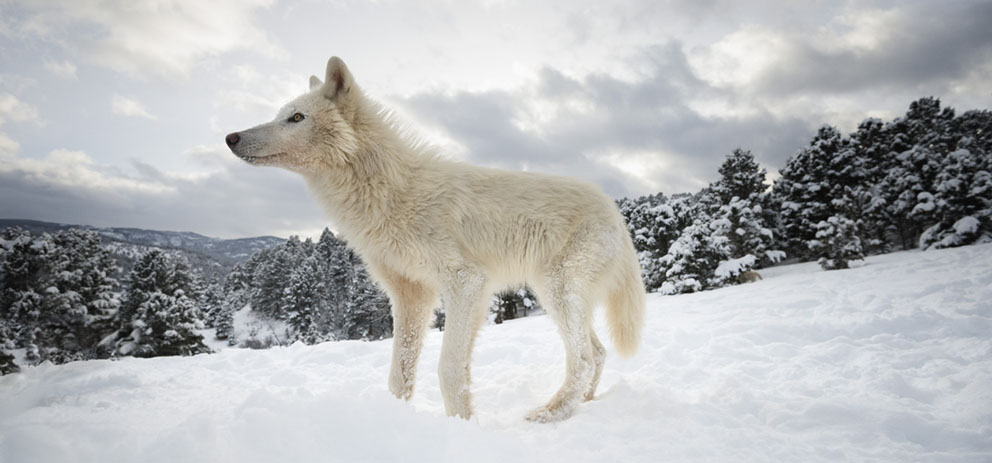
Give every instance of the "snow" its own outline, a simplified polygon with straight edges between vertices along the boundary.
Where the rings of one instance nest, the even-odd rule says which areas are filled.
[[[777,250],[769,250],[765,252],[765,256],[770,262],[777,263],[785,259],[786,255],[785,251]]]
[[[752,254],[748,254],[743,257],[721,261],[714,272],[717,277],[724,279],[735,277],[744,271],[754,266],[756,258]]]
[[[284,321],[266,318],[253,311],[249,304],[233,313],[231,339],[243,345],[249,343],[258,346],[267,346],[283,344],[285,339],[289,339],[289,325]]]
[[[564,376],[564,353],[552,322],[545,317],[526,318],[484,328],[476,343],[472,385],[476,415],[468,421],[445,417],[436,374],[442,333],[428,334],[412,401],[395,400],[386,388],[392,342],[330,342],[310,347],[299,344],[266,350],[230,349],[213,355],[42,365],[0,378],[0,462],[204,462],[453,461],[510,462],[677,461],[681,462],[992,461],[992,261],[992,244],[923,252],[915,251],[870,257],[858,268],[827,272],[812,263],[762,269],[762,282],[679,296],[649,295],[643,347],[633,359],[618,359],[607,341],[601,310],[596,319],[597,330],[610,350],[597,397],[564,422],[546,425],[525,422],[522,416],[551,397]]]
[[[956,233],[960,235],[972,234],[978,231],[980,223],[977,219],[971,216],[967,216],[960,219],[953,224],[953,227]]]

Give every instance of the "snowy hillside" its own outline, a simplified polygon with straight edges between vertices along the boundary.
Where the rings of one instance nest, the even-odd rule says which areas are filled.
[[[235,263],[244,260],[252,254],[263,249],[285,242],[285,239],[269,236],[233,239],[225,239],[210,237],[191,232],[162,231],[119,227],[99,228],[86,225],[71,225],[29,220],[0,219],[0,228],[17,227],[37,233],[54,232],[70,228],[80,228],[94,231],[101,235],[106,242],[116,242],[120,245],[131,245],[143,248],[154,247],[166,249],[180,249],[201,254],[222,263],[227,268]]]
[[[477,417],[467,422],[445,417],[435,373],[442,334],[429,335],[413,400],[409,404],[393,399],[386,387],[391,342],[343,342],[255,351],[234,349],[190,358],[121,359],[24,368],[22,373],[0,377],[0,461],[7,463],[50,462],[161,462],[488,461],[495,462],[552,461],[737,461],[756,462],[917,461],[992,462],[992,245],[875,256],[855,269],[824,272],[814,262],[771,269],[756,283],[682,296],[650,296],[644,345],[636,357],[622,361],[611,350],[598,395],[564,423],[543,425],[524,422],[523,415],[549,398],[563,379],[562,345],[546,317],[526,318],[483,329],[472,364]],[[602,319],[597,319],[598,332],[605,334]]]

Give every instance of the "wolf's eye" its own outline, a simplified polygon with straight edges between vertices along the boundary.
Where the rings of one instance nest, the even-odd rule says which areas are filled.
[[[289,122],[298,122],[302,121],[305,117],[303,114],[299,113],[295,113],[291,118],[290,116]]]

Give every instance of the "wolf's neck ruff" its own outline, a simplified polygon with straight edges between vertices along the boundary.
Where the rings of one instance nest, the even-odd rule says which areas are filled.
[[[377,104],[361,95],[353,95],[360,100],[355,102],[355,117],[359,122],[354,127],[359,142],[357,151],[342,165],[325,164],[322,168],[303,174],[309,187],[344,234],[345,239],[367,239],[370,231],[380,232],[392,228],[395,221],[402,220],[406,204],[410,198],[408,193],[410,178],[417,176],[426,162],[434,158],[432,154],[402,138],[397,127],[392,121],[379,118],[382,113]]]

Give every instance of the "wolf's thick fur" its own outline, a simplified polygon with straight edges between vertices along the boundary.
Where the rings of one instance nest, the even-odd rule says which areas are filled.
[[[533,173],[496,170],[439,159],[425,146],[409,141],[384,110],[362,94],[344,63],[335,56],[327,64],[325,82],[311,76],[310,91],[284,106],[274,121],[228,135],[227,142],[234,153],[251,164],[278,166],[300,173],[350,245],[359,253],[374,279],[380,283],[390,298],[394,320],[393,356],[388,388],[398,397],[409,400],[414,390],[416,365],[433,308],[443,299],[447,319],[438,371],[447,414],[468,418],[472,413],[470,390],[470,358],[476,334],[485,321],[491,293],[512,285],[529,283],[558,327],[566,349],[566,380],[550,402],[527,416],[534,421],[552,421],[568,417],[582,400],[592,399],[607,354],[591,327],[594,304],[605,303],[611,335],[618,354],[631,356],[639,345],[644,311],[644,290],[634,247],[615,203],[592,184],[572,179]]]

